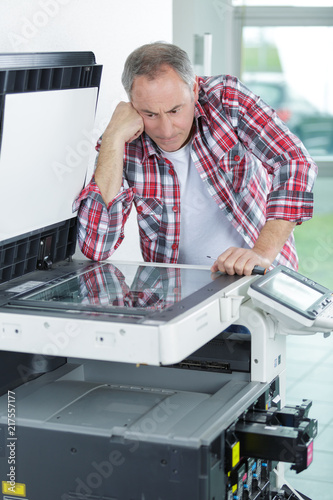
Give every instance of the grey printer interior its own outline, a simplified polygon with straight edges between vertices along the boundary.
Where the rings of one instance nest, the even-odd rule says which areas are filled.
[[[94,148],[92,134],[102,69],[91,52],[0,54],[0,80],[1,134],[0,175],[2,187],[0,218],[0,473],[2,499],[51,500],[153,500],[308,499],[284,481],[284,466],[292,467],[298,473],[310,466],[315,454],[313,447],[318,422],[309,414],[312,402],[305,399],[286,406],[285,387],[286,335],[327,334],[333,329],[331,291],[284,267],[264,276],[238,277],[219,274],[213,280],[208,268],[132,262],[73,260],[76,241],[76,215],[71,212],[72,203],[84,184]]]

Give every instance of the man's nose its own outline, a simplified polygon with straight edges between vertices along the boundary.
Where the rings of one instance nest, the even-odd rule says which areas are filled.
[[[172,137],[173,127],[172,121],[168,114],[163,114],[160,119],[160,133],[164,138],[168,138]]]

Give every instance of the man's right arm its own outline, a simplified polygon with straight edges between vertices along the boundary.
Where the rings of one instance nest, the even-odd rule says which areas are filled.
[[[131,103],[120,102],[117,106],[107,127],[103,135],[95,174],[95,181],[100,190],[101,194],[106,206],[112,201],[119,191],[122,184],[124,147],[126,142],[131,142],[142,134],[144,127],[143,121],[141,117],[133,107]]]
[[[73,204],[73,211],[78,210],[78,243],[82,253],[91,259],[99,261],[108,258],[120,244],[124,237],[124,225],[130,213],[133,196],[132,192],[126,188],[122,190],[124,162],[124,151],[125,143],[135,139],[143,132],[143,123],[141,117],[134,109],[130,103],[121,102],[115,110],[102,138],[95,173],[93,179],[81,192]],[[110,203],[115,199],[116,203]]]

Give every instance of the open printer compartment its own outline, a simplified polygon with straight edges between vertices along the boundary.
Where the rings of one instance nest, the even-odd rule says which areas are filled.
[[[26,486],[26,498],[42,498],[46,491],[52,491],[50,498],[67,500],[100,499],[106,500],[173,499],[210,500],[219,499],[273,499],[293,498],[277,485],[275,468],[280,461],[290,462],[298,473],[311,464],[313,442],[317,429],[316,421],[307,418],[311,403],[305,401],[299,406],[280,409],[279,378],[266,383],[249,381],[249,373],[201,370],[176,367],[158,367],[68,358],[67,363],[12,390],[17,406],[16,441],[8,440],[6,414],[8,397],[5,393],[1,398],[0,426],[4,453],[0,457],[0,471],[8,470],[8,445],[15,444],[17,478]]]

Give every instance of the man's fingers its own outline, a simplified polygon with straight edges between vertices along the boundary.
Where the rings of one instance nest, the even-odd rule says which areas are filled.
[[[230,247],[218,257],[217,262],[218,268],[221,272],[225,272],[230,275],[239,274],[243,274],[243,267],[241,259],[243,249],[235,247]]]
[[[138,138],[143,132],[144,131],[144,127],[143,126],[126,142],[131,142]]]
[[[211,268],[212,273],[217,271],[224,272],[230,275],[251,275],[254,267],[256,265],[266,268],[270,267],[270,262],[265,258],[250,249],[231,247],[219,256]]]

